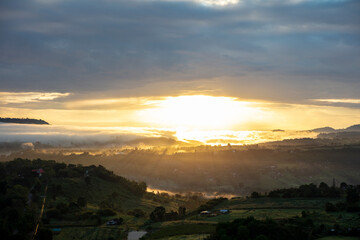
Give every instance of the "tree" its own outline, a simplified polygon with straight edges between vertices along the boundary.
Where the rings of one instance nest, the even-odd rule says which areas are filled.
[[[330,190],[329,186],[325,183],[323,182],[322,181],[319,185],[318,189],[319,189],[322,196],[327,196]]]
[[[85,182],[88,186],[89,185],[91,184],[91,180],[89,176],[86,176],[85,178]]]
[[[340,184],[340,188],[343,190],[347,189],[348,187],[347,183],[343,182]]]
[[[338,210],[335,205],[329,202],[326,202],[325,207],[325,211],[330,212],[336,212]]]
[[[154,211],[150,214],[150,217],[151,221],[156,222],[163,221],[164,219],[165,212],[166,212],[164,207],[160,206],[161,207],[156,207]]]
[[[115,199],[119,197],[119,194],[117,192],[113,192],[111,195],[111,197]]]
[[[251,195],[251,198],[259,198],[260,196],[261,195],[257,192],[253,192]]]
[[[180,217],[185,216],[186,212],[186,208],[181,206],[180,206],[178,210],[178,213]]]
[[[268,240],[268,238],[264,235],[259,235],[254,239],[257,240]]]
[[[87,202],[86,198],[82,197],[79,197],[77,200],[77,205],[80,207],[86,207],[87,203]]]
[[[348,204],[354,204],[359,201],[359,194],[356,190],[355,188],[349,188],[348,187],[347,192],[346,200]]]
[[[51,240],[53,239],[53,235],[51,230],[49,229],[40,229],[38,236],[38,240]]]

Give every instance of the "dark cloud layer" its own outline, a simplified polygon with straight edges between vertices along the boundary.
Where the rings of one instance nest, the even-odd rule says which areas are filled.
[[[224,7],[211,7],[188,1],[124,1],[120,0],[98,1],[93,0],[33,1],[2,0],[0,5],[0,83],[2,91],[46,91],[69,92],[119,92],[130,89],[133,95],[149,95],[153,89],[155,94],[175,94],[180,91],[183,84],[195,89],[204,87],[199,85],[199,80],[211,81],[212,85],[206,85],[204,90],[216,90],[220,94],[230,94],[238,97],[276,99],[290,101],[319,98],[356,98],[360,89],[360,4],[358,0],[340,1],[246,1]],[[151,86],[156,86],[165,85],[162,91]]]

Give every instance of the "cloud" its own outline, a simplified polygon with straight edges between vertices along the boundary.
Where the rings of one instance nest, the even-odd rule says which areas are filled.
[[[314,103],[320,105],[330,106],[334,106],[347,108],[360,109],[360,99],[348,99],[345,98],[341,99],[313,99],[311,100],[313,104]]]
[[[359,90],[360,33],[359,14],[360,5],[358,1],[240,1],[227,7],[207,7],[197,1],[105,1],[101,3],[95,0],[63,1],[28,1],[20,3],[13,1],[3,1],[0,5],[1,26],[0,31],[0,83],[3,91],[82,92],[107,92],[110,98],[122,97],[126,95],[139,96],[149,95],[149,89],[161,95],[175,95],[183,90],[183,86],[187,86],[186,90],[197,89],[202,81],[212,81],[209,85],[199,86],[206,91],[220,91],[223,96],[231,94],[236,97],[265,98],[270,100],[295,101],[312,98],[355,98]],[[214,4],[233,1],[206,1]]]
[[[336,103],[347,103],[360,104],[360,99],[315,99],[313,100],[319,102]]]
[[[198,0],[198,2],[207,6],[225,6],[237,4],[239,3],[239,0]]]
[[[50,101],[55,99],[60,98],[66,97],[70,95],[70,93],[66,93],[48,92],[0,92],[0,103],[3,104],[13,104],[37,102]]]

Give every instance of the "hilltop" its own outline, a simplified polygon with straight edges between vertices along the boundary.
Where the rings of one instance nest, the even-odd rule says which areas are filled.
[[[360,131],[360,124],[356,124],[358,125],[353,125],[345,129],[348,131]]]
[[[40,230],[39,235],[46,234],[47,229],[58,228],[78,229],[71,235],[78,234],[82,231],[96,230],[96,235],[102,234],[122,239],[127,235],[127,229],[137,229],[146,222],[154,208],[161,206],[169,212],[177,212],[180,207],[187,209],[193,209],[205,202],[199,196],[171,196],[164,194],[147,192],[147,183],[132,181],[117,175],[101,166],[87,166],[59,163],[53,161],[18,159],[8,162],[0,163],[0,232],[4,239],[26,239],[34,229],[40,213]],[[112,219],[116,219],[116,225],[122,225],[109,230],[106,223]],[[41,208],[44,203],[44,212],[41,216]]]
[[[331,127],[321,127],[323,128],[318,128],[310,130],[310,131],[318,133],[327,133],[336,132],[336,129],[335,129]]]
[[[344,129],[335,129],[331,127],[326,126],[328,127],[316,128],[308,131],[311,131],[309,132],[324,133],[334,133],[354,131],[360,131],[360,124],[356,124],[348,127]]]
[[[22,118],[21,118],[0,118],[0,122],[7,123],[25,124],[34,124],[49,125],[49,123],[41,119]]]

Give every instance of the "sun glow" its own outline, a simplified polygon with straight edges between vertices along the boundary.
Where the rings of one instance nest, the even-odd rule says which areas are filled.
[[[156,101],[153,103],[154,107],[140,111],[139,114],[141,118],[149,123],[164,127],[192,129],[210,130],[213,129],[229,129],[248,120],[252,116],[259,112],[259,110],[252,107],[250,102],[245,102],[239,101],[235,98],[227,97],[217,97],[201,95],[196,95],[190,96],[167,97],[162,100]]]

